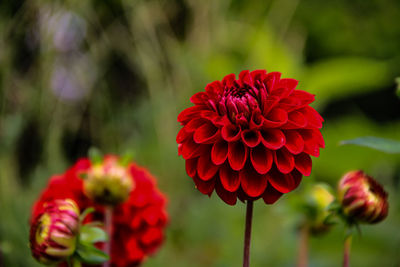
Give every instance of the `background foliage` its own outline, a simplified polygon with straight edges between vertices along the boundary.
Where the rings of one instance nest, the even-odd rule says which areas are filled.
[[[86,1],[6,0],[0,3],[0,266],[37,266],[28,255],[28,221],[31,205],[52,174],[61,173],[79,157],[85,156],[89,147],[96,146],[109,153],[135,152],[135,160],[150,169],[159,179],[159,187],[169,195],[170,224],[165,245],[157,255],[146,262],[143,266],[241,266],[244,217],[244,205],[240,203],[233,207],[227,206],[214,195],[209,199],[198,192],[184,171],[184,160],[178,157],[175,137],[179,127],[176,118],[179,111],[190,105],[188,97],[204,88],[206,84],[231,72],[238,74],[243,69],[264,68],[300,80],[299,88],[317,94],[315,106],[326,118],[323,133],[327,144],[320,157],[314,160],[312,176],[304,179],[296,194],[313,181],[324,181],[334,186],[344,172],[360,168],[377,178],[390,193],[390,210],[388,219],[379,225],[362,227],[363,234],[353,241],[352,266],[396,266],[400,264],[400,209],[399,204],[400,156],[351,145],[341,147],[338,142],[362,136],[377,136],[400,140],[400,105],[395,93],[395,77],[400,75],[400,23],[400,2],[395,0],[346,1],[290,0],[222,0],[218,1],[174,0],[90,0]],[[272,207],[256,202],[252,249],[252,266],[294,266],[296,250],[296,227],[300,216],[291,212],[289,194]],[[340,266],[344,231],[341,225],[326,236],[311,239],[310,266]]]

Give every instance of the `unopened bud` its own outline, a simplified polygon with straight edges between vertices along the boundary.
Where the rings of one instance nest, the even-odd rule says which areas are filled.
[[[343,214],[351,220],[356,222],[375,223],[382,221],[388,215],[388,207],[387,194],[381,185],[371,177],[367,175],[362,171],[351,171],[344,175],[339,182],[338,189],[338,197],[342,206]]]
[[[34,219],[30,231],[30,246],[33,257],[43,264],[52,264],[64,261],[73,254],[76,248],[77,236],[79,229],[79,209],[74,201],[70,199],[64,200],[53,200],[55,201],[45,203],[41,212]]]
[[[330,204],[334,201],[334,197],[330,190],[329,186],[325,184],[315,184],[310,190],[308,196],[307,207],[309,211],[309,216],[308,221],[311,232],[315,234],[319,234],[327,231],[330,229],[331,225],[326,222],[327,219],[330,214],[328,208]]]
[[[134,186],[133,180],[129,171],[127,168],[119,164],[117,158],[113,157],[106,157],[102,163],[93,165],[88,171],[87,175],[84,181],[84,191],[87,196],[96,202],[105,205],[116,205],[128,199],[130,193]]]

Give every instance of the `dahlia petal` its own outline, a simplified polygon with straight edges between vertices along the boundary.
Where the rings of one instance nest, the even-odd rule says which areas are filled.
[[[322,123],[324,120],[316,110],[309,106],[306,106],[300,110],[299,111],[303,114],[306,119],[308,123],[308,127],[314,128],[318,128],[318,129],[322,128]]]
[[[272,204],[276,202],[283,194],[275,189],[273,186],[269,185],[268,185],[262,196],[265,203],[268,204]]]
[[[268,178],[268,182],[277,190],[282,193],[286,193],[290,192],[295,189],[298,185],[301,179],[301,174],[300,177],[296,174],[295,178],[291,173],[285,174],[282,173],[276,170],[272,170],[267,174]]]
[[[207,120],[203,118],[198,117],[191,120],[184,126],[186,132],[190,133],[195,131],[200,127],[206,123],[207,123]]]
[[[194,132],[193,139],[196,143],[205,143],[210,141],[218,136],[219,136],[218,128],[213,125],[210,123],[206,123],[201,126]]]
[[[274,89],[275,85],[279,82],[281,75],[281,73],[279,72],[271,72],[267,74],[264,80],[264,85],[265,83],[268,92],[271,93]]]
[[[140,240],[145,245],[149,245],[153,243],[158,241],[158,240],[162,239],[163,235],[161,229],[160,229],[156,227],[150,227],[152,228],[148,228],[143,234]]]
[[[318,157],[319,155],[319,150],[320,144],[319,135],[314,133],[314,132],[314,130],[310,129],[302,129],[304,130],[299,130],[300,135],[301,134],[304,141],[304,152],[313,156]],[[316,130],[315,132],[319,132],[319,130]]]
[[[207,181],[205,181],[201,179],[196,176],[193,177],[194,184],[195,182],[196,187],[201,193],[206,194],[210,196],[214,190],[216,178],[211,179]]]
[[[299,100],[300,101],[302,106],[307,105],[311,103],[315,100],[315,96],[314,95],[309,93],[305,91],[299,90],[294,90],[292,94],[291,93],[291,97]]]
[[[302,174],[306,176],[309,176],[311,173],[312,165],[312,161],[309,155],[305,153],[301,153],[301,154],[295,156],[295,168]]]
[[[219,140],[213,144],[213,146],[211,150],[211,159],[213,163],[217,165],[222,165],[220,164],[224,163],[228,156],[228,144],[227,142],[223,140]]]
[[[261,135],[259,131],[253,130],[245,130],[241,132],[241,136],[243,141],[247,146],[252,148],[253,147],[257,146],[261,141]]]
[[[219,175],[222,186],[228,191],[231,192],[236,192],[240,185],[240,181],[239,172],[232,170],[228,164],[224,164],[219,170]]]
[[[260,80],[267,74],[266,70],[255,70],[251,72],[250,71],[250,75],[251,75],[253,80]]]
[[[186,159],[192,158],[200,151],[201,147],[202,146],[198,144],[193,141],[192,138],[188,138],[180,147],[181,153],[183,158]]]
[[[285,97],[291,94],[294,90],[298,84],[298,81],[294,79],[288,78],[283,78],[285,79],[280,79],[277,85],[277,88],[284,88],[285,90],[285,94],[282,96]]]
[[[211,95],[215,95],[223,91],[223,86],[221,82],[219,81],[214,81],[214,82],[207,84],[206,88],[205,89],[206,92]]]
[[[304,142],[301,136],[297,131],[293,130],[285,130],[284,133],[286,138],[286,142],[285,146],[292,154],[296,154],[296,155],[302,152],[304,148]]]
[[[280,100],[280,98],[275,96],[268,96],[268,98],[261,102],[263,114],[264,116],[268,115],[269,112],[276,107]],[[261,97],[265,97],[264,96],[260,94]],[[261,91],[263,91],[262,89]]]
[[[286,129],[295,129],[304,128],[306,125],[307,127],[307,120],[303,114],[301,112],[297,111],[293,111],[288,114],[288,122],[281,128]]]
[[[188,175],[188,176],[193,178],[196,174],[197,168],[197,164],[198,158],[194,158],[192,159],[187,159],[185,162],[185,168]]]
[[[278,169],[281,173],[286,174],[292,171],[295,165],[294,158],[292,154],[285,148],[283,148],[274,152],[274,160],[276,165]]]
[[[276,150],[280,148],[284,145],[286,141],[285,136],[281,130],[277,129],[265,129],[260,131],[261,137],[261,141],[265,147],[266,147],[270,149]]]
[[[258,108],[257,110],[254,110],[251,117],[250,124],[249,122],[250,129],[256,129],[260,128],[263,124],[264,119],[261,114],[261,112]]]
[[[259,145],[256,147],[251,149],[250,156],[251,162],[255,170],[260,174],[266,174],[271,168],[273,161],[273,153],[268,149],[266,149],[263,145]]]
[[[178,122],[185,124],[194,117],[196,117],[198,112],[202,110],[206,109],[206,107],[202,105],[196,105],[191,107],[190,107],[183,110],[178,116]]]
[[[224,125],[221,131],[221,135],[223,138],[225,140],[229,142],[236,141],[240,139],[240,135],[241,131],[240,127],[238,127],[232,124]]]
[[[284,124],[288,121],[288,115],[286,111],[282,109],[278,108],[273,108],[268,114],[264,120],[263,125],[266,128],[271,128],[278,127]]]
[[[229,88],[235,86],[236,78],[235,74],[230,74],[228,75],[227,75],[223,78],[222,83],[224,86]]]
[[[206,93],[204,92],[199,92],[195,94],[190,98],[190,101],[194,104],[199,104],[197,105],[204,104],[206,100],[207,102],[208,97]]]
[[[244,167],[247,157],[248,148],[240,141],[236,141],[238,142],[232,142],[228,144],[228,159],[229,163],[233,170],[239,171],[240,170]]]
[[[178,133],[176,138],[176,142],[179,144],[183,142],[189,137],[192,135],[186,131],[184,126]]]
[[[239,75],[239,80],[241,81],[242,85],[242,86],[246,84],[248,85],[252,85],[252,78],[249,71],[247,70],[243,70],[245,71],[241,71]]]
[[[235,205],[237,201],[237,193],[235,192],[226,191],[222,184],[217,180],[215,184],[215,189],[218,196],[226,203],[230,205]]]
[[[243,190],[248,196],[253,197],[259,197],[264,191],[268,184],[268,180],[266,175],[262,175],[256,172],[251,165],[248,165],[240,171],[239,174],[241,186]]]
[[[205,181],[210,180],[217,172],[219,168],[218,166],[213,164],[211,161],[210,154],[204,154],[198,158],[197,167],[197,173],[199,178]]]

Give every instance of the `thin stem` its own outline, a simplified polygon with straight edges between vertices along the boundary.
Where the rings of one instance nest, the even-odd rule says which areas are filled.
[[[309,228],[307,224],[304,224],[300,229],[299,231],[298,250],[297,267],[307,267],[308,265],[308,250],[309,232]]]
[[[110,258],[108,261],[104,262],[103,267],[108,267],[110,266],[111,258],[111,253],[112,233],[112,219],[113,207],[111,206],[106,206],[105,209],[105,230],[108,236],[109,241],[105,242],[104,251],[109,257]]]
[[[343,267],[349,267],[350,255],[351,246],[352,238],[352,234],[348,234],[345,239],[344,246],[344,252],[343,263]]]
[[[82,265],[80,261],[78,259],[74,258],[73,261],[73,265],[71,266],[76,267],[81,267]]]
[[[252,222],[253,208],[253,203],[252,199],[247,201],[246,212],[246,219],[245,230],[244,247],[243,266],[244,267],[249,267],[250,257],[250,251],[251,231]]]

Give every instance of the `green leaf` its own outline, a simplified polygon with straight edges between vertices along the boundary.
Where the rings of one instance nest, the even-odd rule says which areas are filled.
[[[87,208],[81,213],[80,218],[80,222],[84,222],[83,221],[86,217],[88,215],[91,213],[92,213],[96,210],[92,207],[88,207],[90,208]]]
[[[82,260],[82,262],[90,264],[100,264],[108,260],[109,260],[109,256],[107,254],[93,246],[94,245],[83,244],[79,243],[78,246],[77,253]]]
[[[343,145],[352,144],[356,145],[361,146],[372,148],[383,152],[395,154],[400,153],[400,142],[398,141],[387,139],[375,137],[361,137],[356,139],[341,141],[340,144]]]
[[[101,151],[97,148],[95,147],[91,147],[88,152],[88,155],[90,159],[93,164],[100,164],[103,160],[103,155]]]
[[[98,242],[104,242],[108,240],[108,237],[105,231],[101,228],[88,225],[84,224],[81,228],[80,233],[80,242],[90,244]]]
[[[400,99],[400,77],[397,77],[395,80],[396,84],[397,82],[397,86],[396,93],[397,95]]]

